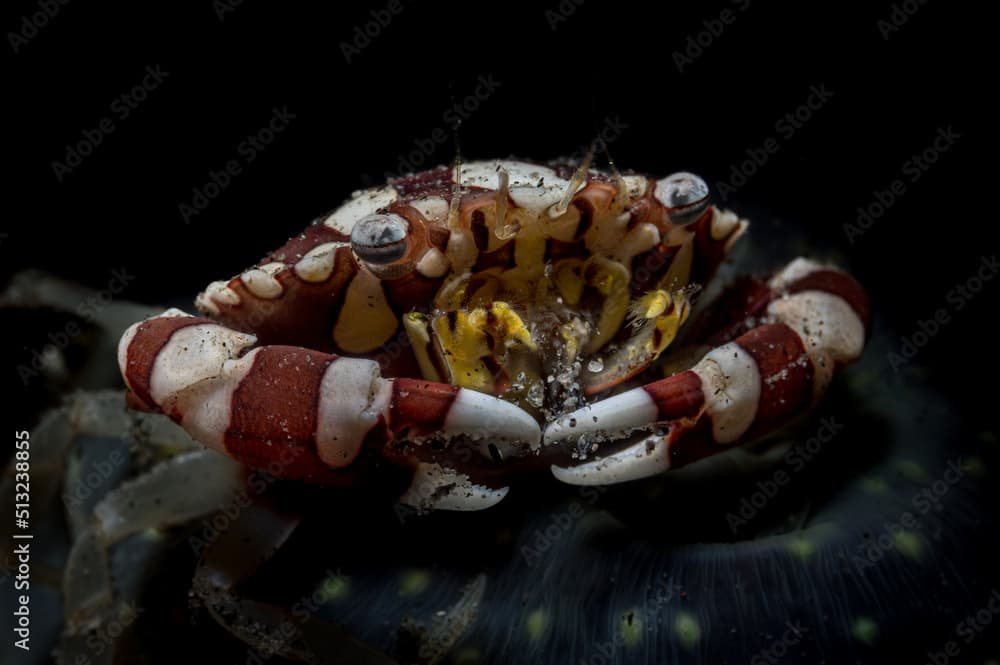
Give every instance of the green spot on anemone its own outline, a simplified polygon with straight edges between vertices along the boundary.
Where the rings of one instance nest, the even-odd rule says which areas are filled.
[[[896,469],[908,480],[914,482],[925,482],[929,480],[929,476],[925,468],[915,461],[907,459],[900,459],[895,462]]]
[[[453,658],[454,665],[479,665],[482,661],[482,656],[479,650],[473,647],[466,647],[457,652]]]
[[[893,537],[893,542],[896,549],[909,558],[919,561],[922,557],[924,548],[924,543],[918,535],[910,531],[900,530]]]
[[[342,599],[348,595],[350,590],[350,581],[347,576],[337,574],[329,577],[325,580],[320,590],[326,601],[334,601]]]
[[[542,608],[537,608],[529,613],[526,619],[526,629],[529,637],[532,641],[536,641],[542,637],[548,627],[549,619],[547,611]]]
[[[643,626],[642,617],[638,609],[632,609],[623,613],[619,621],[619,631],[624,644],[628,648],[632,648],[636,646],[641,639]]]
[[[874,645],[878,641],[879,630],[878,626],[870,617],[864,616],[859,616],[853,623],[851,629],[852,634],[858,640],[870,646]]]
[[[814,545],[807,539],[801,537],[797,537],[790,540],[788,544],[788,550],[799,559],[806,560],[810,558],[815,551]]]
[[[871,476],[869,477],[865,477],[862,481],[862,487],[866,492],[877,495],[885,495],[889,494],[889,485],[884,479],[877,477]]]
[[[418,595],[427,589],[430,583],[430,575],[427,571],[418,569],[412,569],[402,573],[399,594],[405,596],[411,596]]]
[[[870,371],[859,371],[853,373],[850,380],[855,388],[863,390],[873,385],[877,384],[879,377],[877,373]]]
[[[964,471],[974,476],[982,476],[986,474],[987,468],[985,461],[981,457],[973,456],[963,460],[961,466]]]
[[[681,611],[677,615],[674,622],[674,630],[681,646],[690,651],[696,647],[701,637],[701,629],[697,619],[691,613]]]

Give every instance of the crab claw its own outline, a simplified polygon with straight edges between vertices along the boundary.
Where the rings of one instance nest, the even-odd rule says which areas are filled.
[[[207,319],[189,316],[176,309],[128,328],[119,345],[119,363],[134,406],[161,411],[178,422],[197,440],[244,463],[279,476],[321,483],[342,483],[350,479],[358,460],[373,453],[426,475],[420,465],[430,460],[451,470],[452,475],[476,474],[493,459],[523,455],[538,447],[541,429],[531,416],[508,402],[467,389],[423,380],[382,378],[376,361],[343,357],[291,346],[252,347],[256,339]],[[443,508],[472,509],[487,506],[475,492],[443,498],[463,483],[443,483],[435,494]],[[465,448],[452,455],[452,442],[471,443],[471,453]]]
[[[508,493],[508,487],[493,487],[475,482],[467,475],[439,464],[422,462],[417,464],[410,486],[400,498],[400,503],[424,511],[435,510],[474,511],[488,508],[500,502]]]
[[[650,476],[726,450],[730,446],[753,440],[784,425],[816,403],[824,393],[836,367],[856,360],[864,348],[869,304],[862,288],[843,272],[798,259],[768,283],[771,290],[759,313],[764,323],[708,352],[692,369],[625,392],[560,417],[546,428],[543,438],[545,446],[575,444],[576,457],[604,447],[612,451],[598,458],[573,465],[553,465],[552,471],[558,479],[571,484],[590,485],[611,484]]]

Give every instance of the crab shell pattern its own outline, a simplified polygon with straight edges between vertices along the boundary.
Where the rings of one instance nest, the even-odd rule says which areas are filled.
[[[799,257],[767,279],[745,279],[687,325],[683,354],[664,354],[689,316],[693,300],[749,225],[734,213],[711,206],[707,185],[697,176],[682,172],[660,179],[499,159],[433,169],[360,192],[236,278],[211,283],[196,301],[205,318],[173,310],[129,327],[119,344],[119,362],[132,407],[166,413],[199,441],[248,465],[286,478],[340,485],[370,482],[393,471],[406,477],[402,502],[423,509],[478,510],[503,499],[510,474],[547,465],[561,482],[606,485],[649,476],[715,454],[781,427],[820,400],[837,367],[861,356],[870,310],[864,289],[844,271]],[[661,354],[670,361],[668,376],[644,383]]]

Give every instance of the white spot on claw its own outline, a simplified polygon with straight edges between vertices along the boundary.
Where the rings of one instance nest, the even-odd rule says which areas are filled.
[[[807,290],[775,300],[768,307],[769,314],[794,329],[800,336],[808,353],[817,362],[816,354],[825,353],[838,363],[848,363],[858,359],[863,349],[865,332],[863,324],[857,314],[844,298],[824,291]]]
[[[377,362],[365,359],[339,358],[329,365],[321,380],[316,435],[317,452],[322,461],[333,468],[347,467],[357,456],[364,438],[375,424],[391,399],[391,383],[380,378]]]
[[[711,418],[714,441],[720,444],[732,443],[741,437],[749,428],[756,417],[761,391],[761,378],[757,364],[753,357],[737,344],[729,343],[712,350],[692,369],[701,379],[706,411]]]

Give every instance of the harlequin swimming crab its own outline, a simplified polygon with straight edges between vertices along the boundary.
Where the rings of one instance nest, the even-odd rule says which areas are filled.
[[[476,162],[409,175],[355,195],[239,276],[210,284],[196,301],[205,318],[173,310],[129,327],[119,344],[119,361],[133,407],[166,413],[200,442],[255,468],[265,468],[282,477],[335,485],[363,482],[385,467],[411,473],[401,502],[427,509],[478,510],[502,500],[509,474],[547,464],[561,482],[610,485],[676,468],[764,435],[805,411],[821,397],[836,367],[860,357],[870,314],[865,291],[841,270],[799,257],[766,280],[746,280],[692,322],[690,334],[705,354],[694,363],[675,362],[672,375],[636,385],[675,339],[691,311],[698,288],[708,282],[748,223],[711,204],[705,182],[683,171],[663,179],[503,160]]]

